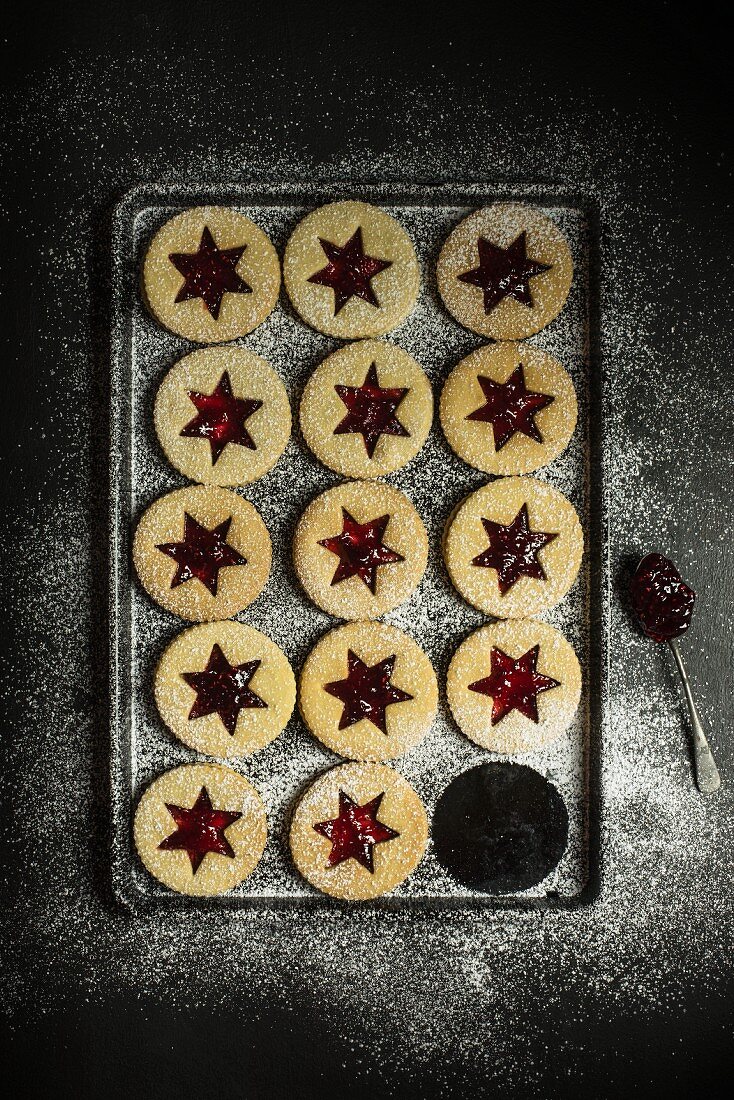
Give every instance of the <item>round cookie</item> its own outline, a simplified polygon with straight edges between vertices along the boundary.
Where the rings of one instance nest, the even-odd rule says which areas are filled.
[[[154,418],[158,438],[170,463],[187,477],[198,482],[221,485],[243,485],[257,480],[275,465],[288,443],[291,427],[290,407],[285,388],[278,375],[266,361],[244,347],[229,346],[196,350],[175,364],[164,378],[156,396]]]
[[[315,604],[331,615],[346,619],[374,619],[404,602],[420,582],[427,564],[428,544],[426,530],[415,508],[402,492],[382,482],[348,482],[326,491],[313,501],[302,515],[295,532],[293,552],[295,568],[303,588]]]
[[[566,301],[573,279],[573,263],[565,237],[552,220],[531,206],[519,204],[496,204],[475,211],[456,226],[447,239],[438,258],[437,278],[440,294],[448,310],[460,324],[476,333],[499,340],[518,340],[536,333],[556,317]]]
[[[530,620],[509,620],[480,628],[461,644],[452,658],[447,675],[447,699],[455,721],[464,734],[479,745],[494,752],[512,754],[533,751],[557,739],[570,726],[578,707],[581,690],[581,669],[574,650],[560,632],[547,624]]]
[[[568,373],[555,359],[531,345],[507,342],[481,347],[462,360],[452,371],[443,388],[440,403],[441,424],[450,446],[467,463],[489,474],[524,474],[548,464],[566,448],[576,426],[578,410],[574,386]]]
[[[251,332],[271,313],[276,304],[280,286],[280,267],[277,253],[266,234],[246,216],[231,208],[219,207],[200,207],[186,210],[166,222],[154,235],[144,260],[142,276],[143,297],[150,310],[160,323],[176,334],[200,343],[224,343]]]
[[[438,699],[436,677],[428,657],[410,637],[397,628],[378,622],[357,622],[336,628],[322,638],[311,651],[302,668],[299,687],[299,706],[304,721],[314,735],[325,745],[342,756],[356,760],[381,761],[401,755],[417,744],[428,731],[435,715]]]
[[[194,621],[211,621],[229,618],[253,602],[265,586],[270,570],[272,551],[268,531],[254,506],[235,492],[212,486],[191,486],[167,494],[150,505],[139,520],[133,543],[133,559],[141,584],[155,601],[182,618]]]
[[[499,479],[479,489],[460,503],[449,518],[443,541],[444,558],[452,582],[463,597],[479,610],[499,618],[523,618],[533,616],[556,605],[570,588],[578,573],[583,554],[583,534],[576,510],[565,496],[550,485],[532,478],[511,477]]]
[[[296,695],[295,678],[285,654],[266,636],[252,627],[239,622],[226,621],[193,626],[177,635],[162,654],[155,673],[154,691],[157,708],[163,721],[180,740],[197,751],[222,758],[247,756],[268,744],[282,732],[293,711]]]
[[[140,859],[151,874],[166,886],[182,894],[193,896],[210,896],[225,893],[248,877],[257,865],[265,846],[267,834],[266,812],[259,794],[243,775],[221,765],[194,764],[179,767],[165,773],[151,783],[140,798],[134,820],[134,840]]]
[[[557,789],[539,773],[523,765],[504,763],[486,763],[470,769],[452,780],[438,800],[432,824],[433,847],[438,861],[454,878],[467,887],[488,894],[519,893],[541,883],[554,869],[563,855],[568,840],[568,815],[563,799]]]
[[[323,206],[308,214],[295,228],[286,246],[283,263],[284,282],[293,306],[304,321],[319,331],[343,339],[351,339],[381,335],[396,327],[413,310],[420,286],[420,270],[412,242],[398,222],[382,209],[362,202],[346,201]]]
[[[316,888],[335,897],[351,900],[362,900],[375,898],[395,888],[409,876],[421,860],[427,843],[428,825],[425,811],[419,797],[405,779],[392,769],[380,764],[349,763],[334,768],[319,777],[303,794],[293,813],[290,834],[291,853],[298,870]]]
[[[394,472],[411,460],[425,443],[434,417],[431,385],[419,364],[403,350],[385,341],[370,340],[356,342],[333,353],[318,366],[304,389],[300,410],[301,426],[307,445],[324,464],[346,477],[373,478]]]

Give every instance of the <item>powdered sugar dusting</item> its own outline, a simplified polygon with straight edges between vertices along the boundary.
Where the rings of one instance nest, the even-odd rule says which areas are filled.
[[[696,207],[711,217],[707,228],[687,220],[692,154],[676,134],[659,132],[644,113],[624,120],[588,105],[561,112],[563,127],[544,120],[521,88],[524,120],[477,94],[471,105],[434,69],[430,93],[394,87],[401,123],[378,149],[370,139],[372,96],[359,103],[316,99],[317,110],[337,112],[347,135],[344,153],[304,152],[298,127],[287,132],[266,118],[246,141],[180,143],[194,121],[220,135],[219,102],[188,86],[184,97],[167,58],[160,53],[146,71],[152,122],[134,113],[125,89],[139,78],[138,58],[111,77],[101,66],[64,66],[30,89],[14,120],[24,156],[39,160],[33,199],[54,205],[54,233],[30,215],[22,229],[45,253],[48,322],[37,337],[44,382],[35,397],[53,427],[28,426],[26,452],[53,471],[48,492],[29,495],[27,513],[9,520],[9,536],[23,552],[10,560],[8,579],[23,622],[8,672],[37,669],[37,677],[14,683],[24,718],[9,746],[13,803],[25,814],[46,806],[42,833],[13,833],[8,840],[25,866],[11,906],[15,940],[5,964],[13,981],[4,1006],[38,1014],[86,999],[97,1004],[119,990],[177,1009],[238,1004],[253,1018],[284,1020],[307,989],[310,1025],[317,1040],[339,1019],[350,1080],[388,1088],[396,1071],[451,1094],[460,1078],[523,1086],[527,1095],[548,1096],[540,1084],[549,1062],[575,1082],[589,1020],[638,1022],[682,1007],[705,974],[709,997],[720,995],[731,974],[732,788],[722,753],[730,702],[728,682],[712,675],[706,654],[729,648],[729,609],[703,598],[685,648],[725,779],[721,793],[707,802],[695,795],[666,655],[630,632],[626,610],[614,595],[606,611],[611,663],[603,755],[603,882],[599,902],[579,911],[455,913],[330,913],[166,912],[130,919],[108,899],[104,586],[106,534],[102,485],[106,445],[99,432],[107,366],[86,316],[92,284],[86,267],[99,201],[140,179],[189,178],[236,179],[254,173],[278,178],[429,179],[452,170],[467,177],[553,178],[572,189],[587,189],[602,202],[604,237],[605,482],[612,538],[611,577],[625,554],[657,548],[672,555],[695,587],[711,570],[724,577],[731,564],[731,524],[722,505],[734,471],[730,426],[727,374],[731,356],[711,318],[726,307],[724,283],[710,249],[722,223],[710,164],[696,185]],[[61,164],[79,201],[61,209],[54,184]],[[159,111],[166,113],[177,140],[147,144]],[[689,487],[700,467],[716,471],[715,481],[694,500]],[[436,366],[458,358],[461,347],[436,348]],[[294,110],[313,106],[309,89],[294,89]],[[61,298],[51,279],[71,278],[74,293]],[[657,181],[668,173],[674,185],[661,191]],[[563,330],[563,313],[547,338]],[[642,423],[657,408],[668,414]]]

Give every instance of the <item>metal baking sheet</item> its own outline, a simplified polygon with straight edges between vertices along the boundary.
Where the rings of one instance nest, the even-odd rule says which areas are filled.
[[[605,530],[602,458],[603,394],[598,356],[597,216],[588,200],[541,185],[441,184],[437,185],[308,183],[144,185],[129,193],[114,210],[112,240],[111,533],[111,785],[113,882],[118,899],[138,911],[151,907],[234,908],[340,907],[361,912],[384,908],[573,907],[594,900],[599,884],[600,755],[605,707]],[[154,603],[136,582],[131,564],[130,541],[139,515],[156,498],[187,483],[166,461],[153,430],[152,406],[157,387],[169,368],[194,346],[163,329],[142,306],[138,273],[147,243],[157,228],[181,209],[198,205],[232,205],[264,228],[280,252],[294,226],[307,211],[323,203],[347,198],[376,203],[395,215],[413,239],[423,270],[422,291],[415,311],[385,338],[411,352],[429,375],[437,402],[443,380],[460,359],[485,341],[460,327],[442,307],[434,280],[439,247],[452,227],[473,209],[497,201],[526,201],[548,214],[564,230],[573,254],[576,274],[569,298],[559,318],[529,341],[556,356],[572,374],[579,402],[579,424],[569,448],[556,461],[533,475],[556,485],[577,505],[588,547],[578,581],[561,604],[543,617],[561,630],[576,648],[585,676],[579,713],[569,733],[545,749],[513,758],[490,753],[466,739],[452,721],[443,692],[448,661],[462,639],[487,619],[464,602],[448,580],[440,555],[441,531],[456,502],[488,480],[451,453],[436,420],[428,442],[413,462],[387,479],[410,496],[428,527],[431,549],[426,576],[410,600],[384,618],[412,635],[429,654],[438,676],[441,700],[435,724],[423,743],[391,764],[415,786],[431,816],[438,796],[452,778],[477,763],[493,759],[518,760],[547,775],[563,795],[569,814],[569,843],[559,864],[543,883],[518,895],[487,896],[458,885],[439,866],[430,847],[415,873],[390,895],[369,903],[339,903],[315,891],[297,872],[288,854],[288,817],[296,796],[316,775],[339,760],[310,735],[296,712],[281,737],[250,758],[224,762],[247,776],[259,790],[268,810],[269,840],[263,857],[252,876],[229,894],[214,898],[187,898],[166,889],[147,873],[134,852],[131,823],[139,793],[160,773],[183,763],[210,759],[187,748],[165,728],[154,707],[152,681],[157,658],[174,635],[188,625]],[[313,457],[298,434],[297,413],[301,389],[315,366],[341,343],[305,327],[282,292],[276,311],[257,329],[239,342],[271,361],[288,389],[294,415],[294,435],[274,471],[241,491],[260,511],[273,538],[274,567],[265,593],[238,617],[269,635],[284,650],[297,674],[313,643],[337,622],[310,604],[292,572],[290,549],[293,529],[308,501],[341,479]]]

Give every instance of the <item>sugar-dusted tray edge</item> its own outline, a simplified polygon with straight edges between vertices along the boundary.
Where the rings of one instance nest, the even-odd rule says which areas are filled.
[[[245,910],[277,913],[327,908],[347,913],[404,912],[429,913],[486,910],[571,910],[589,906],[599,898],[604,873],[601,840],[603,797],[601,784],[608,676],[609,634],[609,571],[608,526],[603,444],[607,389],[603,380],[601,354],[601,205],[594,196],[549,183],[528,184],[486,181],[392,182],[310,181],[262,181],[221,184],[141,183],[125,193],[112,210],[111,241],[112,269],[111,325],[112,337],[110,402],[110,566],[109,570],[110,696],[111,871],[114,895],[120,903],[138,914],[156,909],[191,910],[192,899],[176,894],[149,899],[130,882],[132,781],[121,686],[123,664],[129,640],[120,607],[129,568],[123,502],[130,489],[132,476],[124,445],[129,431],[129,411],[123,399],[129,365],[127,332],[132,321],[124,306],[133,274],[126,258],[132,216],[143,206],[169,204],[190,206],[220,203],[259,205],[293,203],[313,206],[347,197],[378,204],[479,206],[498,201],[527,201],[568,206],[584,213],[588,227],[589,505],[588,555],[590,577],[588,697],[589,701],[588,854],[589,876],[581,892],[573,897],[478,896],[467,898],[381,898],[357,906],[320,895],[279,899],[224,896],[206,899],[208,909]]]

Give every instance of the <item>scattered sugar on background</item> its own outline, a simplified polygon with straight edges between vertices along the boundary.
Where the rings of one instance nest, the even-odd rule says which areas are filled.
[[[728,610],[700,601],[694,631],[684,642],[723,769],[724,787],[712,802],[693,791],[675,685],[664,654],[630,632],[626,608],[614,597],[610,605],[611,671],[603,765],[603,888],[596,905],[574,912],[456,914],[383,913],[365,920],[340,913],[169,913],[130,918],[108,898],[105,666],[105,440],[98,437],[104,420],[106,363],[91,330],[86,303],[93,226],[107,197],[138,180],[308,176],[343,179],[424,179],[449,175],[519,181],[551,176],[557,184],[596,190],[604,206],[604,369],[609,400],[605,453],[614,579],[628,556],[653,548],[676,553],[683,573],[696,586],[702,559],[730,570],[730,531],[722,520],[720,488],[692,503],[688,487],[699,465],[715,470],[717,484],[732,483],[731,400],[718,400],[732,355],[707,337],[707,316],[726,303],[714,288],[705,300],[688,285],[697,269],[712,287],[706,244],[680,225],[676,197],[625,191],[624,132],[590,110],[562,132],[529,122],[519,140],[493,117],[491,131],[464,119],[459,138],[440,81],[434,96],[415,94],[400,123],[413,140],[372,151],[360,135],[370,102],[356,110],[342,156],[314,163],[298,147],[298,129],[285,136],[265,123],[240,144],[179,160],[164,151],[136,153],[134,122],[98,70],[48,76],[15,120],[30,156],[47,158],[37,177],[53,203],[54,173],[67,167],[79,186],[79,202],[58,214],[58,236],[44,240],[32,223],[25,228],[45,257],[38,288],[47,296],[48,324],[37,345],[48,381],[37,402],[55,413],[50,438],[37,438],[38,461],[50,463],[65,483],[56,500],[38,499],[9,527],[22,553],[12,557],[12,591],[22,610],[24,632],[17,638],[18,668],[36,667],[36,678],[16,684],[27,716],[10,747],[13,804],[27,825],[7,838],[25,862],[11,914],[17,939],[5,969],[18,977],[4,1000],[8,1011],[59,1013],[67,995],[101,1002],[118,988],[169,1005],[245,1003],[251,1016],[287,1009],[297,995],[311,998],[311,1019],[338,1019],[350,1072],[377,1079],[387,1095],[393,1064],[450,1085],[462,1071],[523,1085],[528,1096],[543,1074],[542,1053],[530,1058],[533,1036],[548,1037],[550,1019],[563,1017],[564,1028],[548,1058],[573,1060],[584,1045],[584,1018],[631,1019],[679,1005],[703,972],[711,997],[731,979],[732,913],[732,780],[725,751],[731,682],[710,683],[706,653],[729,645]],[[184,129],[191,117],[208,118],[211,107],[187,93],[182,109],[163,62],[149,84]],[[660,312],[658,287],[641,276],[654,264],[661,288],[681,280],[674,317]],[[664,135],[649,133],[649,161],[673,165],[679,152]],[[61,117],[64,131],[55,147],[40,149],[33,125]],[[78,310],[78,337],[61,341],[52,336],[61,308]],[[60,302],[53,280],[74,271],[79,280],[76,303]],[[105,149],[127,129],[130,149],[122,174]],[[691,392],[713,395],[708,408],[687,408]],[[570,1018],[566,992],[573,984],[578,1018]],[[663,415],[645,424],[656,394]],[[648,474],[666,470],[666,488]],[[676,361],[670,375],[659,348]],[[638,230],[640,257],[628,248]],[[94,193],[86,181],[93,165]]]

